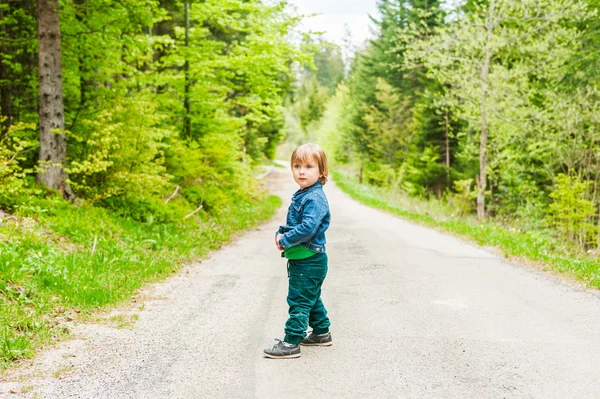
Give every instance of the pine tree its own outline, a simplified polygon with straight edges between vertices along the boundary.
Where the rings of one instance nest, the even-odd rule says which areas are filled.
[[[421,35],[443,21],[443,14],[438,0],[381,0],[378,5],[380,15],[379,19],[372,18],[378,29],[378,35],[365,50],[359,53],[353,67],[349,81],[349,102],[347,106],[347,121],[348,131],[357,153],[364,154],[361,163],[390,163],[390,167],[397,168],[409,158],[409,145],[415,151],[420,152],[427,146],[437,146],[438,151],[442,151],[442,143],[446,143],[441,126],[444,116],[436,113],[431,97],[425,92],[438,90],[433,81],[426,78],[426,71],[422,68],[406,69],[404,56],[407,44],[415,35]],[[402,150],[403,156],[385,157],[381,159],[373,149],[379,141],[377,129],[370,129],[365,120],[368,114],[389,106],[383,106],[377,99],[377,79],[382,79],[398,93],[401,103],[395,105],[404,115],[398,119],[405,121],[396,127],[398,136],[406,147]],[[439,157],[445,162],[448,157],[445,150]],[[418,182],[428,186],[429,181]]]

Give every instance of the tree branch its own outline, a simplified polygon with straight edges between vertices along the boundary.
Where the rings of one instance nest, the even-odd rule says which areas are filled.
[[[180,187],[181,186],[177,185],[174,193],[169,197],[165,200],[165,204],[167,204],[178,192]]]
[[[203,205],[200,205],[197,209],[192,212],[184,217],[184,219],[186,219],[192,216],[202,209],[203,207]]]

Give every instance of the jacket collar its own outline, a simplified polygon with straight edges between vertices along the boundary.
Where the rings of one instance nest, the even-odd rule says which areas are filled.
[[[304,189],[302,189],[298,190],[294,193],[293,198],[303,195],[314,190],[318,188],[322,188],[322,184],[321,182],[317,180],[317,182],[311,186]]]

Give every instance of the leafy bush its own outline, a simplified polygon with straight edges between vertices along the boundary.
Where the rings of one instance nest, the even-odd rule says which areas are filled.
[[[473,211],[475,207],[475,201],[477,197],[477,192],[476,187],[473,187],[473,179],[465,179],[463,180],[458,180],[454,181],[454,187],[455,193],[451,193],[448,198],[449,203],[455,210],[458,215],[464,215]]]
[[[66,169],[69,175],[71,186],[77,195],[95,201],[114,196],[147,196],[161,193],[167,188],[170,177],[163,164],[163,140],[168,133],[157,126],[161,119],[154,104],[150,101],[139,98],[122,98],[107,102],[100,113],[92,115],[80,122],[81,126],[78,131],[69,133],[71,161]]]
[[[9,127],[3,135],[0,135],[0,206],[7,208],[13,208],[22,199],[32,194],[38,194],[42,191],[35,187],[34,179],[31,175],[35,171],[31,168],[27,168],[22,165],[26,153],[33,150],[37,147],[37,143],[20,137],[20,133],[34,129],[36,125],[32,124],[19,123]]]
[[[588,181],[582,181],[576,176],[566,175],[561,173],[556,178],[555,188],[549,196],[554,200],[550,205],[549,210],[552,223],[564,237],[573,242],[578,243],[583,247],[596,238],[597,226],[595,222],[596,212],[593,202],[586,198],[586,194],[588,187],[592,182]]]
[[[144,197],[120,196],[116,197],[109,197],[97,202],[96,204],[109,210],[113,213],[121,217],[130,218],[136,221],[146,223],[172,223],[182,220],[186,213],[186,208],[178,205],[176,201],[172,201],[166,204],[160,199]]]
[[[396,174],[394,170],[390,165],[384,164],[369,163],[365,168],[364,173],[364,180],[368,183],[380,187],[390,187],[396,179]]]

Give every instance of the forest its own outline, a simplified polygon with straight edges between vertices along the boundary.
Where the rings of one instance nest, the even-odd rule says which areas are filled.
[[[125,301],[144,283],[162,278],[227,241],[235,233],[269,218],[282,201],[264,192],[255,176],[275,159],[279,143],[320,142],[328,152],[338,184],[355,178],[358,184],[450,206],[453,217],[470,219],[479,226],[495,223],[516,227],[538,240],[546,236],[576,253],[596,255],[600,252],[600,0],[468,0],[456,3],[433,0],[378,0],[378,15],[372,16],[373,38],[364,44],[353,43],[350,32],[343,44],[328,43],[321,35],[299,33],[301,17],[289,1],[233,0],[0,0],[0,369],[69,333],[62,322],[89,316],[96,309]],[[600,281],[599,267],[590,270],[591,280]]]
[[[215,0],[193,2],[142,0],[10,0],[0,2],[0,367],[33,354],[36,347],[68,334],[62,322],[129,298],[144,282],[160,279],[225,242],[235,231],[246,228],[272,215],[281,200],[265,194],[255,176],[262,171],[261,162],[274,157],[275,148],[283,133],[283,100],[292,89],[295,63],[310,64],[310,45],[297,44],[290,38],[299,18],[286,2]]]
[[[329,103],[337,107],[334,127],[312,127],[313,135],[323,139],[339,165],[351,166],[359,182],[425,199],[437,199],[450,205],[458,215],[476,215],[480,224],[493,219],[531,230],[547,231],[581,250],[597,251],[600,245],[600,181],[599,89],[600,53],[600,2],[561,0],[469,0],[453,7],[440,0],[380,0],[378,6],[380,15],[373,17],[377,35],[366,46],[357,49],[345,75],[332,74],[335,57],[327,56],[329,64],[304,78],[303,88],[307,95],[306,106],[299,105],[295,108],[297,131],[310,135],[305,109],[318,109],[308,123],[323,117]],[[323,93],[332,92],[332,104]],[[338,59],[347,50],[337,49]]]

